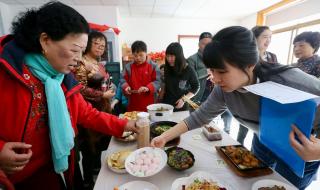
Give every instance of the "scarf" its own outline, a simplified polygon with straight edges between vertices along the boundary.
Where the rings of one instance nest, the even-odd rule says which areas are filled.
[[[58,72],[50,65],[45,57],[40,54],[27,54],[25,58],[26,64],[34,75],[44,84],[48,110],[50,141],[51,142],[52,156],[54,167],[56,173],[60,173],[66,171],[68,168],[68,156],[70,155],[70,151],[74,145],[74,132],[72,127],[69,113],[67,108],[65,96],[63,91],[61,85],[65,75]]]

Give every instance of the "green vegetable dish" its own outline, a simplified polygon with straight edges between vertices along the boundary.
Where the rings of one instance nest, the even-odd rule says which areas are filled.
[[[179,147],[172,147],[166,151],[168,156],[168,160],[167,162],[169,166],[175,169],[180,170],[184,170],[189,168],[193,166],[194,162],[194,158],[193,154],[189,151]]]
[[[171,126],[167,125],[158,125],[157,127],[156,125],[155,131],[156,135],[160,135],[171,128]]]

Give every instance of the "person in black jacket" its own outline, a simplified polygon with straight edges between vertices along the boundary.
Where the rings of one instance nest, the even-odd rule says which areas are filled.
[[[169,45],[166,50],[166,55],[164,76],[164,87],[161,93],[160,93],[163,98],[161,102],[173,105],[175,107],[174,111],[182,111],[188,109],[188,106],[184,101],[182,97],[185,96],[189,99],[193,97],[197,93],[199,89],[199,82],[196,75],[195,71],[191,67],[187,65],[186,60],[184,56],[182,47],[179,43],[175,42]]]

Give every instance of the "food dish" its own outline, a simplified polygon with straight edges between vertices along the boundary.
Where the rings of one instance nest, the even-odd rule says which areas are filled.
[[[251,190],[259,190],[259,188],[264,187],[271,187],[275,186],[275,185],[284,187],[285,189],[286,190],[297,190],[297,188],[295,187],[280,181],[269,179],[265,179],[257,181],[256,181],[252,186]]]
[[[267,168],[268,166],[261,161],[252,154],[251,152],[241,145],[231,145],[229,146],[223,146],[219,147],[220,149],[232,163],[236,166],[238,170],[243,170],[243,171],[247,170],[251,170]]]
[[[149,182],[143,181],[132,181],[130,182],[129,182],[120,186],[119,188],[114,188],[114,190],[159,190],[159,188],[153,184]]]
[[[146,148],[141,148],[135,151],[131,154],[128,157],[125,162],[125,167],[128,173],[134,176],[139,177],[148,177],[156,174],[161,171],[166,164],[167,160],[167,156],[165,152],[161,149],[160,148],[144,147]]]
[[[133,152],[130,150],[119,150],[121,151],[117,151],[107,156],[106,162],[109,169],[117,173],[126,173],[125,166],[125,162],[126,158]]]
[[[164,121],[169,120],[173,113],[174,106],[167,104],[159,103],[157,104],[152,104],[148,106],[147,107],[148,112],[150,115],[151,121],[157,122],[158,121]]]
[[[155,122],[150,125],[150,137],[151,139],[160,135],[164,132],[177,124],[176,122],[168,121],[157,121],[159,122]],[[165,147],[172,146],[176,146],[178,145],[180,141],[180,137],[178,137],[166,143]]]
[[[168,158],[167,164],[172,168],[180,171],[185,170],[191,168],[194,164],[195,161],[194,156],[191,152],[180,147],[172,147],[166,150],[166,151]]]
[[[222,138],[222,136],[219,129],[216,128],[218,127],[208,125],[204,125],[202,129],[203,134],[204,134],[209,141],[214,141],[221,140]]]
[[[137,139],[137,134],[132,132],[129,132],[125,131],[124,133],[123,131],[122,137],[116,137],[117,140],[125,142],[129,142],[136,141]]]
[[[136,111],[131,111],[133,112],[125,112],[122,117],[123,118],[131,120],[137,120],[137,114],[140,112]]]
[[[219,189],[215,186],[213,186],[210,190],[232,190],[236,190],[226,183],[226,182],[221,179],[218,178],[210,173],[202,171],[196,171],[198,172],[194,172],[191,176],[187,177],[179,178],[174,181],[171,187],[171,190],[181,190],[183,185],[185,185],[186,189],[185,187],[186,190],[190,190],[190,185],[196,181],[202,182],[206,180],[207,181],[213,183],[215,183],[219,188]]]

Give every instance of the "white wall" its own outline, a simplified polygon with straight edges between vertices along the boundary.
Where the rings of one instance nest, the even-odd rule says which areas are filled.
[[[252,27],[256,26],[257,14],[255,13],[253,14],[252,14],[246,17],[241,20],[240,21],[239,23],[240,25],[245,27],[249,29],[254,28]]]
[[[11,10],[9,6],[8,5],[1,2],[0,3],[0,10],[2,21],[2,25],[0,25],[1,29],[2,27],[1,31],[5,34],[8,34],[9,32],[9,31],[13,17],[11,13]]]
[[[154,18],[127,18],[123,19],[120,19],[119,26],[121,31],[120,36],[120,44],[126,43],[130,46],[136,40],[141,40],[146,43],[148,48],[148,52],[155,51],[160,51],[165,50],[168,45],[172,42],[178,41],[178,35],[199,35],[201,32],[208,31],[214,34],[216,32],[224,27],[238,24],[238,22],[231,20],[206,20],[202,19],[200,20],[192,19],[194,20],[186,19],[176,19],[170,18],[166,19]]]

